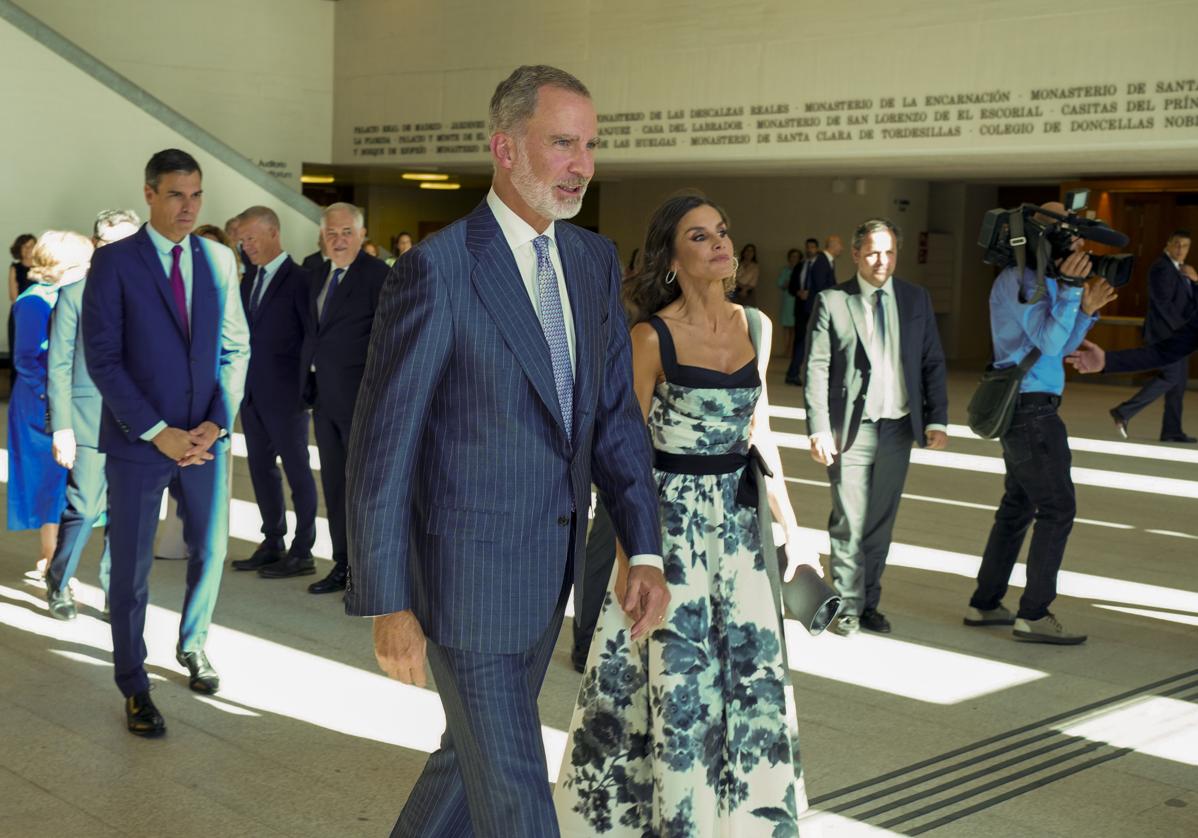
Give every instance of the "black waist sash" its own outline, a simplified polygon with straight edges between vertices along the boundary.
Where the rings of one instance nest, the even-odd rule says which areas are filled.
[[[760,474],[769,477],[773,474],[756,446],[751,446],[747,453],[701,454],[681,454],[654,450],[654,467],[661,471],[676,474],[701,475],[718,475],[741,472],[737,490],[736,500],[739,505],[757,509],[760,500],[757,481],[750,464],[755,464]]]

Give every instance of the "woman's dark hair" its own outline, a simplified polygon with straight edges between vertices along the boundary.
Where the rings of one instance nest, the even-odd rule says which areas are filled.
[[[634,248],[627,265],[627,273],[630,273],[635,270],[640,250],[639,248]]]
[[[792,248],[787,251],[787,260],[793,255],[801,256],[803,252],[796,248]]]
[[[746,261],[756,263],[757,261],[757,249],[755,245],[750,242],[743,246],[739,256],[739,263],[745,263]],[[751,248],[753,255],[751,259],[747,259],[746,254]]]
[[[727,216],[721,208],[701,194],[689,193],[670,197],[654,211],[650,219],[639,263],[623,283],[623,299],[629,325],[644,321],[680,296],[681,292],[677,281],[665,282],[674,256],[674,243],[678,226],[689,212],[701,206],[709,206],[716,210],[724,223],[728,223]]]
[[[21,251],[28,242],[35,242],[36,238],[34,235],[27,233],[18,235],[10,247],[10,253],[13,259],[17,261],[21,260]]]

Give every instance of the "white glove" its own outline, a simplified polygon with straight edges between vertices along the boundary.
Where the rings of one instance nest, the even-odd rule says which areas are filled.
[[[67,469],[72,469],[76,458],[76,439],[72,429],[53,431],[52,444],[52,453],[55,460],[59,465]]]

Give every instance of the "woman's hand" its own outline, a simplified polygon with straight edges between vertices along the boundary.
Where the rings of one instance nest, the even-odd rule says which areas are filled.
[[[819,552],[806,536],[801,533],[797,527],[787,529],[787,539],[784,546],[788,564],[784,578],[788,580],[792,578],[799,565],[806,565],[814,569],[822,579],[824,573]]]

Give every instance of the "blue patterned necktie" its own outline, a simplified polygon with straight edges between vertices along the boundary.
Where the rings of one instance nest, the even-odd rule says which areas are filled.
[[[549,237],[542,235],[532,240],[537,258],[537,291],[541,325],[550,350],[552,366],[559,403],[568,439],[571,435],[573,391],[574,383],[561,298],[559,292],[557,276],[549,254]]]
[[[346,270],[341,268],[336,268],[333,272],[328,284],[327,289],[321,310],[319,314],[319,323],[323,324],[327,318],[330,310],[332,301],[341,277]]]
[[[266,274],[266,270],[265,266],[260,266],[257,277],[252,291],[250,307],[250,315],[254,316],[260,304]]]

